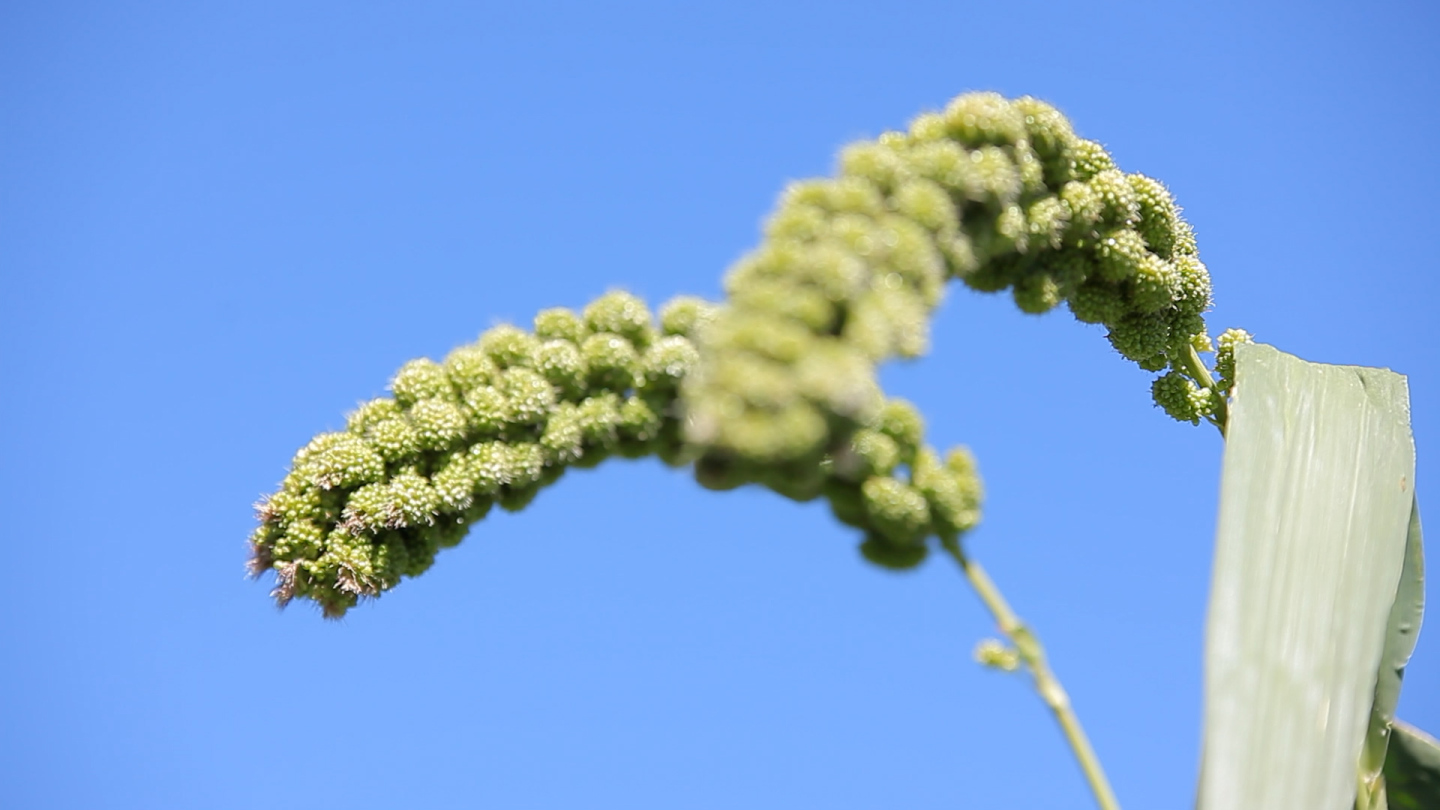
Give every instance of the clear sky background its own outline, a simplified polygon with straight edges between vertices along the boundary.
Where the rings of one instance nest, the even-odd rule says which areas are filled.
[[[1440,386],[1436,196],[1440,13],[1429,3],[581,3],[79,3],[50,0],[0,6],[0,497],[6,582],[0,590],[0,805],[9,808],[1087,808],[1090,800],[1055,727],[1026,682],[975,666],[970,650],[992,631],[979,603],[944,559],[904,576],[868,567],[822,504],[797,505],[761,490],[714,494],[653,460],[573,472],[520,515],[494,514],[428,573],[333,624],[302,603],[280,613],[242,570],[253,502],[278,482],[295,448],[370,397],[407,358],[442,355],[490,326],[624,287],[657,304],[678,292],[718,297],[723,269],[757,241],[758,225],[786,181],[830,172],[835,151],[976,88],[1045,97],[1112,150],[1122,168],[1162,178],[1187,211],[1216,284],[1215,331],[1235,325],[1308,360],[1388,366],[1410,375],[1422,508],[1439,516]],[[1039,319],[956,286],[936,319],[932,356],[884,371],[887,389],[921,404],[938,445],[970,444],[991,494],[971,546],[1045,640],[1127,808],[1190,808],[1199,755],[1202,637],[1222,443],[1213,430],[1173,423],[1149,403],[1149,378],[1062,311]],[[1440,732],[1440,622],[1431,621],[1407,677],[1400,715]]]

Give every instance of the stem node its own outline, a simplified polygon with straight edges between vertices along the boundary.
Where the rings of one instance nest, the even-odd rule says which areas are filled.
[[[1018,617],[983,568],[966,556],[957,539],[947,538],[941,544],[957,563],[995,620],[999,629],[1010,641],[1024,666],[1030,671],[1038,694],[1055,716],[1101,810],[1119,810],[1119,804],[1096,755],[1074,711],[1067,693],[1046,662],[1043,646],[1033,632]]]

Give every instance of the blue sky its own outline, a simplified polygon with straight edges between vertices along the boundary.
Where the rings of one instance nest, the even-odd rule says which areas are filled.
[[[1023,681],[978,668],[968,656],[989,622],[956,573],[939,559],[906,576],[863,565],[850,534],[815,504],[799,506],[759,490],[714,494],[652,460],[572,473],[522,514],[491,517],[425,575],[332,624],[301,604],[281,613],[242,572],[252,502],[278,482],[294,449],[382,387],[405,359],[441,355],[487,327],[623,286],[657,303],[679,292],[717,297],[723,269],[757,240],[757,226],[786,180],[829,173],[835,151],[976,88],[1049,99],[1124,167],[1163,179],[1185,208],[1216,284],[1215,330],[1235,325],[1308,360],[1388,366],[1410,375],[1422,510],[1436,515],[1430,481],[1440,437],[1435,191],[1440,14],[1424,3],[770,3],[766,4],[76,3],[6,3],[0,13],[0,493],[11,579],[0,592],[0,797],[12,808],[1088,807],[1088,795],[1049,717]],[[990,492],[985,521],[969,543],[1045,641],[1126,807],[1189,808],[1198,762],[1201,648],[1221,444],[1214,431],[1172,423],[1149,403],[1147,376],[1114,354],[1097,329],[954,288],[936,320],[932,356],[884,371],[886,388],[921,404],[936,442],[974,447]],[[1440,630],[1420,639],[1399,713],[1440,731]]]

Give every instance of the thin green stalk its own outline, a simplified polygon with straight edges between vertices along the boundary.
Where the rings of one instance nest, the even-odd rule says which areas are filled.
[[[1186,354],[1181,359],[1184,369],[1196,383],[1205,388],[1211,388],[1215,387],[1215,382],[1209,370],[1204,364],[1194,346],[1187,346]],[[1228,421],[1228,404],[1222,395],[1210,421],[1217,427],[1223,438],[1225,434]]]
[[[1013,645],[1021,660],[1032,675],[1037,692],[1055,716],[1101,810],[1119,810],[1120,806],[1063,687],[1046,662],[1044,650],[1037,637],[1015,613],[983,568],[965,555],[957,540],[947,540],[942,545],[955,560],[995,620],[1000,630]]]

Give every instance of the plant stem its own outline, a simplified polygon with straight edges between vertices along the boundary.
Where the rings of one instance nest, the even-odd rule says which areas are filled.
[[[1037,637],[1015,613],[983,568],[965,555],[957,539],[948,539],[941,544],[957,563],[995,620],[1000,630],[1014,646],[1021,660],[1032,675],[1037,692],[1056,718],[1101,810],[1119,810],[1119,804],[1063,687],[1046,662],[1044,650]]]
[[[1180,360],[1185,370],[1197,384],[1207,388],[1214,388],[1215,382],[1209,370],[1203,363],[1194,347],[1187,345],[1185,355]],[[1228,420],[1228,405],[1222,394],[1219,399],[1219,403],[1211,420],[1224,437]]]

